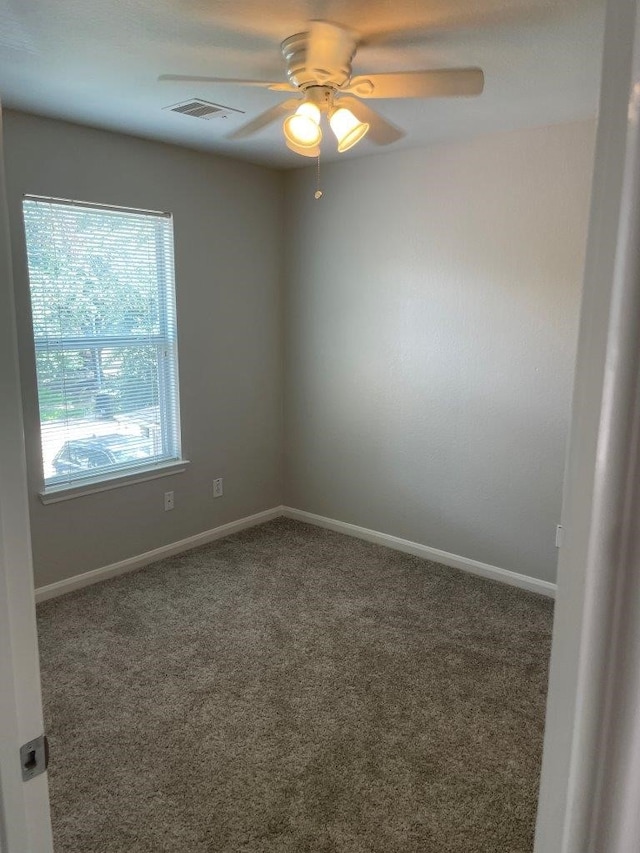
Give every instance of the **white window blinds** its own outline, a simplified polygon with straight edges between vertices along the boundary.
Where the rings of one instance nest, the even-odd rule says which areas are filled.
[[[172,219],[167,215],[27,196],[23,202],[38,387],[45,488],[97,481],[123,473],[156,466],[180,458],[176,322]]]

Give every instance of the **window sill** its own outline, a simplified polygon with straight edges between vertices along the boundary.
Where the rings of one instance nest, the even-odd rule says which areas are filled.
[[[40,499],[44,505],[73,499],[87,495],[127,486],[184,472],[189,464],[189,460],[181,459],[146,468],[141,468],[127,472],[108,475],[98,481],[87,482],[75,485],[56,485],[46,488],[38,494]]]

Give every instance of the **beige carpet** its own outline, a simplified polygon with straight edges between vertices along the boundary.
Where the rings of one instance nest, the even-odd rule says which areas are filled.
[[[51,745],[50,784],[56,853],[157,853],[161,851],[251,853],[528,853],[532,851],[552,614],[550,600],[301,523],[278,520],[131,574],[45,603],[38,610],[46,723]]]

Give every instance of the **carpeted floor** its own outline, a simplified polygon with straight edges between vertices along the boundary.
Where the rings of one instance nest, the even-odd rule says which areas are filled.
[[[56,853],[205,853],[531,853],[533,841],[552,613],[550,600],[308,525],[280,519],[139,571],[39,605],[38,612],[46,724],[51,744],[50,784]]]

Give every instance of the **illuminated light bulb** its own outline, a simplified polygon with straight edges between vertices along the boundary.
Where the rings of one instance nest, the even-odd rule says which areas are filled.
[[[338,152],[344,152],[352,147],[365,136],[369,129],[369,124],[359,121],[349,109],[341,107],[336,109],[331,115],[330,120],[330,127],[338,140]]]
[[[316,104],[309,102],[303,102],[297,109],[295,113],[284,120],[283,130],[288,146],[298,153],[306,153],[306,149],[314,149],[314,154],[307,156],[316,156],[315,152],[322,138],[322,132],[320,126],[320,111]]]

